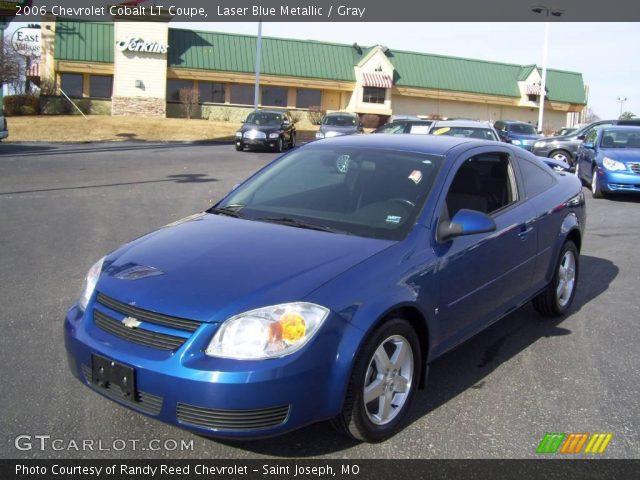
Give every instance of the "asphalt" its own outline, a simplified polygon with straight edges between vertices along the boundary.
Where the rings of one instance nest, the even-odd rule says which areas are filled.
[[[614,435],[603,457],[640,459],[640,340],[638,287],[640,283],[640,256],[636,253],[640,232],[639,198],[624,197],[613,200],[588,200],[588,229],[582,250],[579,286],[572,311],[564,319],[548,321],[539,317],[528,304],[431,365],[427,388],[417,396],[409,425],[393,438],[375,445],[357,443],[336,435],[327,423],[317,424],[275,439],[240,443],[214,441],[158,422],[114,404],[82,386],[67,372],[62,329],[64,313],[77,297],[86,269],[106,252],[149,231],[207,207],[243,179],[276,156],[268,153],[237,152],[229,145],[158,144],[126,143],[118,144],[0,144],[0,373],[1,377],[0,458],[190,458],[319,457],[350,458],[532,458],[545,432],[610,432]],[[169,441],[169,448],[86,451],[63,448],[86,439],[111,448],[117,439],[136,440],[142,448],[152,440]],[[34,435],[49,435],[62,450],[40,449]],[[33,448],[20,451],[14,446],[18,435],[31,435]],[[172,441],[194,442],[192,450],[171,449]]]

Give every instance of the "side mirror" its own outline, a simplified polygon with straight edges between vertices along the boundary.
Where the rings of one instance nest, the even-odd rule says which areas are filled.
[[[460,209],[450,222],[441,222],[438,227],[437,232],[438,241],[442,243],[458,236],[462,236],[490,232],[495,231],[497,227],[494,220],[486,214],[478,211],[466,209]]]
[[[587,149],[595,150],[595,146],[594,143],[589,142],[587,143],[583,143],[583,145],[582,146]]]
[[[288,119],[284,119],[286,120],[283,120],[282,124],[283,126],[287,126],[290,125],[290,121]]]
[[[243,124],[247,121],[244,119],[242,121],[241,119],[241,124]]]
[[[578,138],[576,139],[580,140],[584,140],[585,136],[586,135],[580,135],[576,137]]]

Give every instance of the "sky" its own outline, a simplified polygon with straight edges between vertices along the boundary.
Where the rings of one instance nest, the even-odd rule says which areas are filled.
[[[264,22],[263,36],[307,39],[368,46],[379,44],[394,49],[463,57],[524,65],[536,63],[541,67],[543,55],[544,23],[354,23]],[[640,117],[640,23],[580,23],[552,22],[550,26],[548,60],[548,68],[580,72],[589,88],[588,106],[601,118],[618,118],[621,106],[618,97],[626,97],[627,101],[622,106],[624,111],[630,111]],[[250,34],[257,34],[257,23],[222,22],[218,23],[174,23],[171,27]],[[11,25],[11,30],[23,25],[16,23]]]

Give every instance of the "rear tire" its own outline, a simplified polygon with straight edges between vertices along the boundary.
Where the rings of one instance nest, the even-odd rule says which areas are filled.
[[[555,267],[555,271],[551,282],[546,289],[533,299],[533,306],[540,314],[550,317],[556,317],[565,314],[571,305],[574,298],[578,281],[579,267],[579,254],[576,246],[571,240],[567,240],[561,250]]]
[[[572,166],[574,165],[574,160],[571,154],[564,150],[555,150],[555,151],[550,152],[549,157],[555,160],[563,161]]]
[[[344,434],[355,439],[368,442],[379,442],[393,435],[402,427],[411,404],[414,398],[421,377],[422,363],[419,340],[415,330],[405,319],[395,318],[384,323],[374,330],[366,340],[355,362],[345,398],[342,413],[332,421],[334,427]]]

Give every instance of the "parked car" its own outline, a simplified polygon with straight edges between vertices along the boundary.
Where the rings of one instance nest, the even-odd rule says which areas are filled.
[[[3,113],[1,109],[0,111],[0,141],[8,137],[8,125]]]
[[[549,137],[541,139],[535,142],[532,151],[535,155],[543,157],[548,157],[566,162],[573,167],[575,163],[575,156],[585,137],[600,127],[606,127],[619,124],[622,125],[640,125],[640,119],[617,120],[602,120],[593,122],[574,132],[566,136],[558,137]]]
[[[436,121],[431,127],[429,133],[433,135],[439,135],[470,138],[493,141],[500,141],[499,135],[491,125],[479,121],[461,120],[450,120],[448,121]]]
[[[294,149],[296,141],[296,131],[294,123],[288,111],[268,110],[257,110],[249,114],[240,130],[235,133],[235,144],[236,150],[241,151],[248,147],[249,149],[260,148],[267,148],[272,149],[278,152],[282,152],[286,146]]]
[[[415,115],[401,114],[394,114],[389,117],[387,123],[393,123],[399,121],[412,121],[416,120],[417,121],[422,120],[424,119],[420,117]]]
[[[337,136],[354,134],[363,132],[363,126],[357,114],[348,112],[333,112],[325,115],[322,120],[320,128],[316,135],[316,139],[329,138]]]
[[[245,181],[207,212],[187,218],[124,245],[97,262],[88,272],[79,298],[66,315],[64,334],[70,370],[83,384],[122,405],[159,420],[209,436],[240,438],[272,436],[329,418],[343,432],[362,441],[380,441],[401,429],[416,391],[425,385],[428,364],[531,299],[542,315],[561,316],[570,308],[578,282],[580,249],[585,221],[584,194],[576,176],[554,173],[531,154],[512,145],[463,138],[407,135],[351,135],[309,143],[284,155]]]
[[[590,185],[593,197],[601,198],[610,193],[640,193],[640,127],[628,126],[609,126],[598,128],[589,133],[577,151],[575,174],[580,180]]]
[[[415,120],[405,119],[397,120],[393,122],[387,123],[379,127],[371,133],[398,134],[421,134],[425,135],[429,133],[430,126],[433,124],[433,120],[413,119]]]
[[[494,123],[494,127],[498,133],[502,141],[516,145],[530,152],[535,141],[542,137],[535,129],[533,125],[523,122],[506,120],[504,121],[501,120]]]

